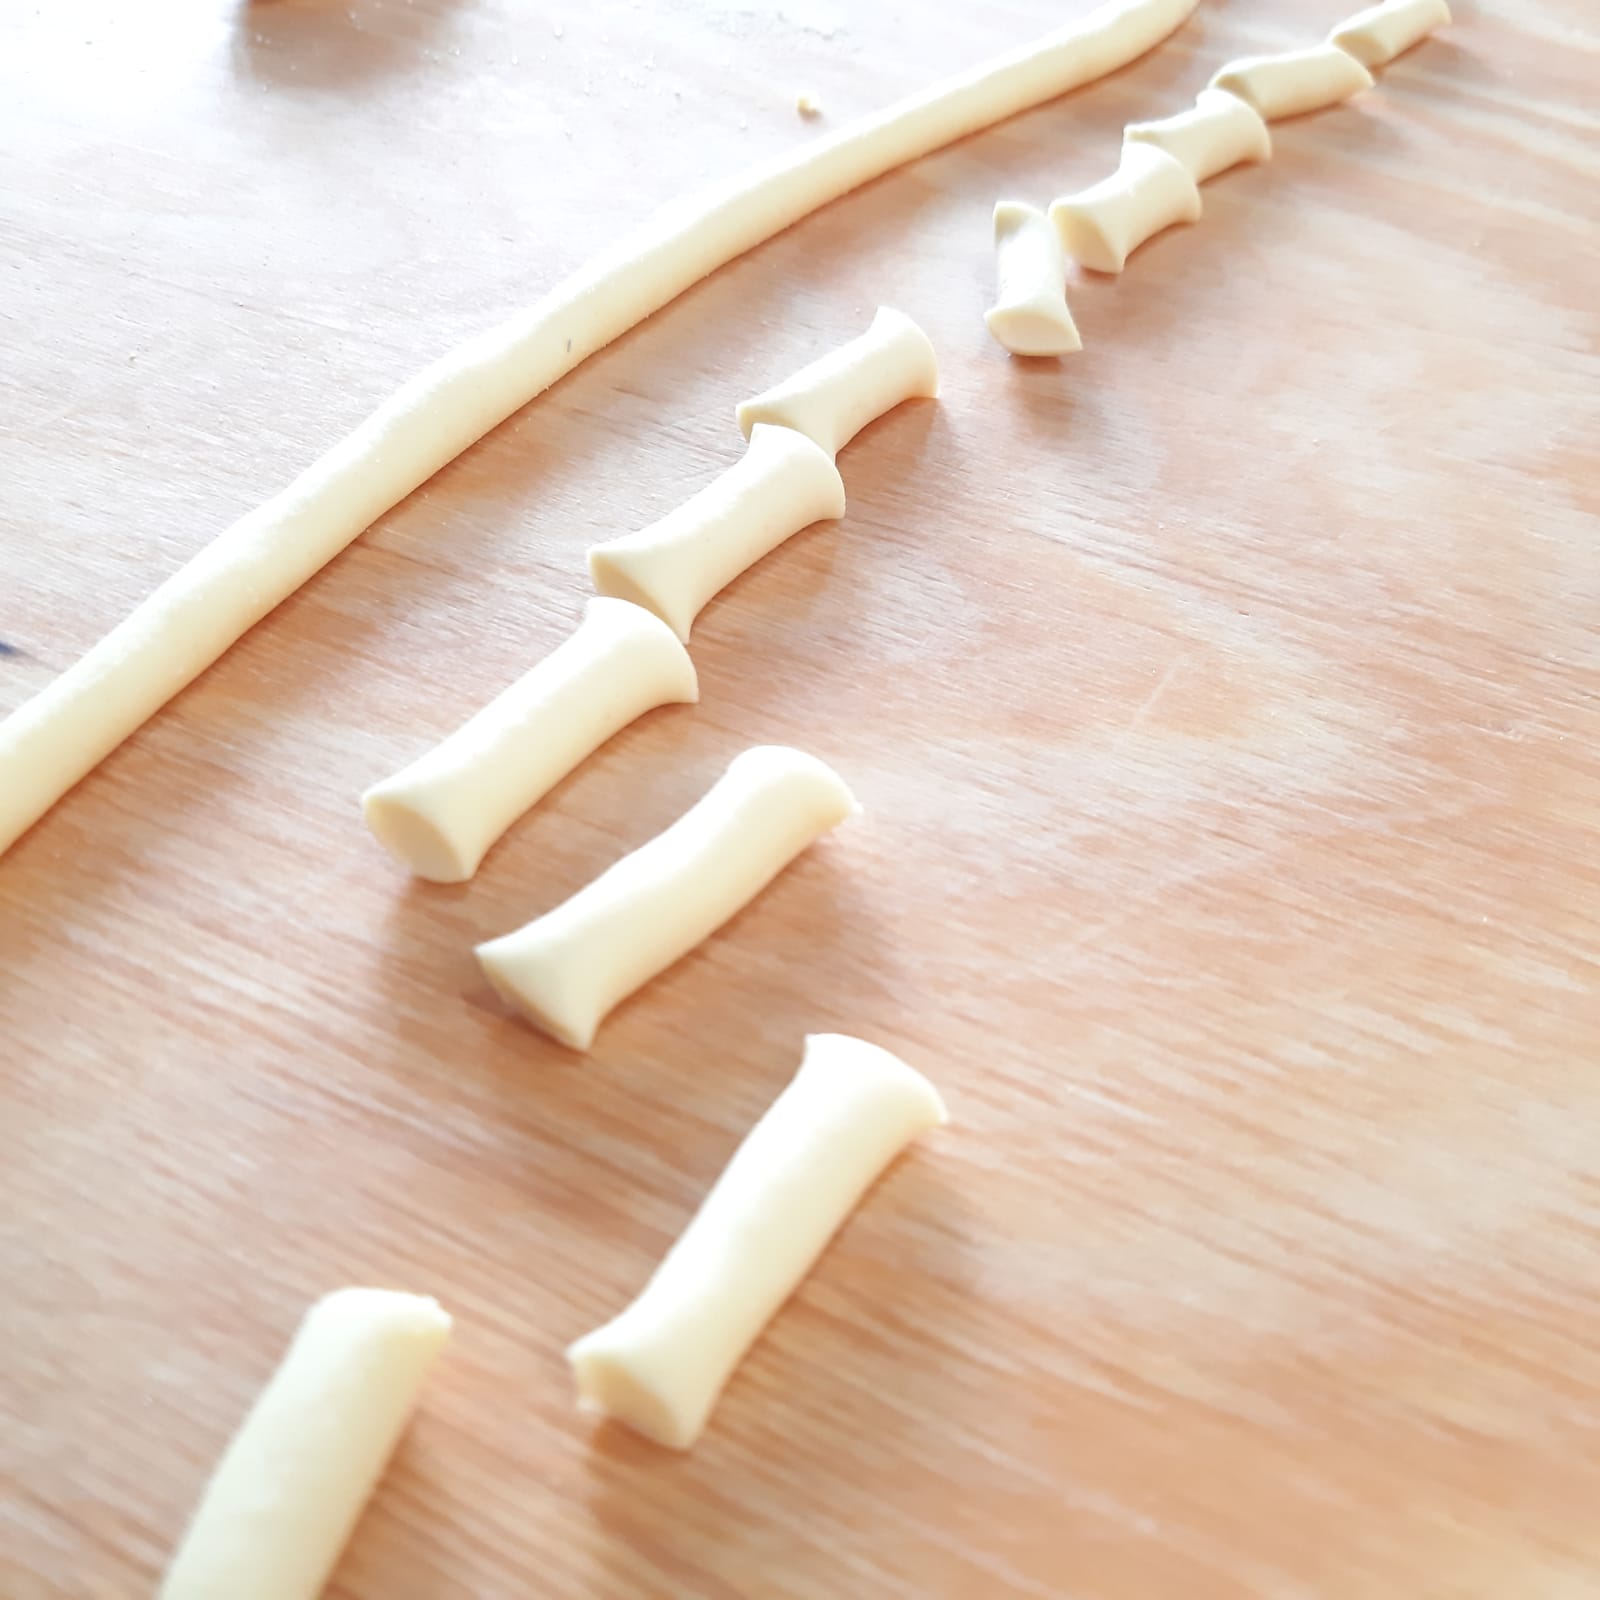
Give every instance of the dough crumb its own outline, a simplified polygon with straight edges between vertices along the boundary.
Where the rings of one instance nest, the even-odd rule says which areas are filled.
[[[797,95],[796,102],[796,110],[802,118],[813,119],[820,117],[822,110],[821,104],[811,93],[802,92]]]

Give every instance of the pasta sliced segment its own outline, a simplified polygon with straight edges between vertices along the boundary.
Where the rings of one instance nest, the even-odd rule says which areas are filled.
[[[1387,64],[1441,27],[1450,24],[1452,17],[1446,0],[1383,0],[1353,16],[1332,30],[1328,41],[1352,56],[1369,70]]]
[[[831,455],[804,434],[785,427],[756,425],[742,460],[679,508],[643,530],[590,548],[587,564],[598,593],[633,602],[656,614],[686,643],[699,610],[723,587],[798,531],[818,521],[841,518],[846,507],[844,485]]]
[[[408,1421],[424,1380],[449,1335],[451,1319],[432,1298],[373,1288],[349,1288],[330,1293],[310,1308],[275,1374],[264,1388],[213,1473],[159,1591],[159,1600],[316,1600]]]
[[[623,858],[562,904],[518,930],[476,947],[479,963],[499,994],[533,1024],[572,1049],[589,1049],[602,1020],[621,1000],[688,953],[748,903],[812,842],[859,810],[845,783],[824,762],[791,747],[760,746],[741,753],[700,801],[661,834]]]
[[[737,422],[748,439],[757,425],[769,424],[796,429],[833,456],[869,423],[910,398],[936,398],[939,384],[937,359],[931,341],[912,319],[889,307],[880,307],[866,333],[825,355],[766,392],[737,406]]]
[[[1053,201],[1048,215],[1061,236],[1066,253],[1087,268],[1110,273],[1121,272],[1129,255],[1149,238],[1170,226],[1199,219],[1202,205],[1198,187],[1185,166],[1152,143],[1124,143],[1116,173],[1079,193]]]
[[[753,1342],[808,1272],[872,1183],[916,1136],[949,1120],[939,1093],[922,1074],[883,1048],[848,1035],[824,1034],[808,1036],[796,1077],[752,1128],[693,1218],[636,1300],[615,1318],[568,1349],[582,1408],[624,1423],[663,1446],[688,1450],[700,1436],[724,1385]]]
[[[415,875],[438,883],[471,879],[488,850],[513,822],[619,730],[654,707],[698,701],[697,675],[686,650],[671,628],[650,610],[622,600],[599,596],[588,602],[583,620],[573,635],[440,743],[405,768],[368,789],[362,799],[364,819],[377,840]]]
[[[1228,91],[1246,102],[1268,121],[1300,115],[1341,102],[1374,83],[1371,73],[1359,60],[1333,44],[1327,43],[1287,52],[1241,58],[1222,66],[1212,77],[1208,87]]]
[[[1246,101],[1224,89],[1207,88],[1200,91],[1193,106],[1168,118],[1127,125],[1123,141],[1150,143],[1182,164],[1197,185],[1242,162],[1266,162],[1272,154],[1271,137],[1265,119]]]
[[[1021,201],[999,201],[993,210],[998,285],[996,303],[986,313],[986,324],[997,341],[1013,354],[1038,357],[1074,353],[1083,346],[1065,297],[1066,258],[1059,233],[1045,213]]]

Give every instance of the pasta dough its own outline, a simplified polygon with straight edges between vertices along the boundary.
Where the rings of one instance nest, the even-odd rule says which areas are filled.
[[[1201,183],[1240,163],[1247,161],[1265,162],[1271,155],[1271,137],[1265,120],[1248,102],[1223,89],[1203,88],[1192,107],[1169,118],[1126,126],[1123,141],[1154,145],[1182,164],[1196,183]]]
[[[275,1375],[264,1389],[213,1474],[162,1585],[159,1600],[312,1600],[321,1592],[411,1413],[416,1396],[451,1327],[451,1318],[429,1297],[352,1287],[328,1295],[311,1307]]]
[[[1065,298],[1066,259],[1058,231],[1044,212],[1021,201],[1000,201],[994,208],[994,229],[997,263],[998,291],[995,305],[986,313],[986,324],[999,343],[1012,353],[1027,356],[1051,356],[1079,351],[1083,346]]]
[[[846,785],[825,763],[790,747],[764,746],[744,751],[700,801],[657,837],[625,857],[560,906],[512,933],[477,947],[478,960],[498,992],[534,1024],[572,1048],[587,1050],[603,1018],[619,1001],[693,949],[752,899],[815,839],[858,810]]]
[[[787,428],[757,425],[741,462],[669,515],[641,531],[591,548],[587,563],[597,592],[633,602],[657,614],[686,643],[700,609],[731,580],[801,529],[817,521],[842,517],[845,509],[845,488],[831,455],[805,435]]]
[[[1357,59],[1330,43],[1284,53],[1243,58],[1225,65],[1211,78],[1209,87],[1228,91],[1250,104],[1260,115],[1270,121],[1306,113],[1346,100],[1354,93],[1373,84],[1371,74]]]
[[[472,876],[489,848],[510,824],[617,731],[654,706],[698,700],[697,676],[685,648],[670,628],[650,611],[625,601],[602,597],[589,601],[582,624],[567,641],[430,751],[398,773],[369,789],[363,797],[364,820],[377,839],[415,875],[438,882],[461,882]]]
[[[884,1049],[842,1034],[808,1036],[800,1071],[747,1136],[696,1214],[637,1299],[615,1319],[573,1344],[568,1351],[582,1407],[621,1421],[663,1445],[685,1450],[696,1442],[727,1379],[768,1321],[794,1290],[873,1181],[915,1136],[948,1120],[940,1095],[922,1075]]]
[[[824,356],[765,393],[737,407],[737,422],[747,439],[758,424],[774,424],[799,431],[833,456],[863,427],[902,402],[913,397],[936,398],[939,389],[936,354],[925,333],[912,319],[890,308],[880,307],[866,333]]]
[[[277,497],[236,523],[165,582],[61,677],[0,724],[0,853],[7,848],[69,789],[242,635],[380,517],[476,440],[579,364],[712,271],[845,193],[921,156],[1109,73],[1150,50],[1188,17],[1198,0],[1113,0],[1037,41],[954,76],[855,123],[762,164],[708,193],[660,209],[636,234],[587,263],[532,307],[456,348],[412,379]]]
[[[1193,221],[1201,215],[1200,191],[1185,166],[1152,143],[1124,143],[1118,170],[1110,177],[1070,197],[1055,200],[1048,215],[1060,234],[1067,253],[1086,267],[1105,272],[1121,272],[1128,256],[1149,237],[1176,223]]]
[[[1387,64],[1438,28],[1449,24],[1452,19],[1446,0],[1385,0],[1354,15],[1330,33],[1329,42],[1352,56],[1368,69]]]

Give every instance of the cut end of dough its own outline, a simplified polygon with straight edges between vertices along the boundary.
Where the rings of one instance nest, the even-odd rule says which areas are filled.
[[[939,392],[939,375],[937,354],[925,331],[909,316],[891,307],[879,306],[868,334],[878,334],[894,338],[908,351],[915,350],[920,358],[909,375],[905,398],[937,399]]]
[[[630,567],[626,554],[614,552],[604,544],[592,548],[588,553],[588,562],[592,583],[601,596],[629,602],[651,613],[671,629],[681,644],[687,644],[694,617],[680,618],[662,597],[650,589]]]
[[[368,790],[362,797],[363,818],[370,832],[396,860],[416,876],[432,882],[455,883],[466,881],[474,875],[482,856],[468,860],[432,819],[408,800],[402,788],[387,781]]]
[[[563,1015],[559,996],[547,996],[535,992],[519,967],[517,952],[518,934],[512,934],[478,945],[474,952],[482,970],[500,998],[541,1031],[570,1049],[585,1052],[592,1046],[600,1018],[592,1016],[579,1019]],[[569,1004],[565,1009],[569,1012],[575,1008]]]
[[[986,324],[996,340],[1011,353],[1022,356],[1047,357],[1077,352],[1082,349],[1081,337],[1066,307],[1041,301],[993,307],[985,313]]]
[[[1092,211],[1069,200],[1057,200],[1050,206],[1049,217],[1057,230],[1067,254],[1085,268],[1106,273],[1119,273],[1125,265],[1126,255],[1107,234],[1096,215]]]
[[[771,409],[765,403],[761,397],[739,403],[736,408],[736,420],[743,437],[748,440],[757,422],[774,420],[770,414]]]
[[[992,214],[994,236],[997,241],[1022,226],[1043,216],[1038,208],[1025,201],[1003,199],[996,202]]]
[[[571,1345],[566,1353],[574,1373],[580,1409],[594,1415],[622,1423],[656,1443],[677,1450],[687,1450],[696,1442],[704,1422],[692,1423],[676,1414],[664,1398],[634,1371],[622,1355],[607,1347],[610,1324]]]
[[[728,775],[752,768],[769,782],[791,782],[797,779],[807,782],[821,803],[818,821],[819,830],[825,831],[850,818],[861,815],[863,809],[841,777],[822,760],[794,747],[771,745],[750,747],[729,763]]]
[[[872,1076],[887,1084],[891,1084],[917,1112],[912,1133],[947,1124],[950,1120],[948,1110],[938,1090],[926,1076],[889,1050],[854,1036],[828,1033],[805,1036],[802,1069],[813,1059],[827,1061],[835,1070],[847,1071],[858,1077]]]
[[[394,1333],[442,1346],[453,1326],[453,1319],[434,1298],[400,1291],[365,1287],[348,1287],[330,1292],[314,1303],[305,1316],[305,1325],[323,1329],[336,1325],[345,1325],[368,1332],[375,1326],[382,1326]]]
[[[697,704],[700,698],[697,672],[681,638],[654,610],[635,601],[600,593],[588,601],[585,610],[586,617],[610,614],[618,623],[630,626],[655,647],[656,659],[664,666],[661,703]]]

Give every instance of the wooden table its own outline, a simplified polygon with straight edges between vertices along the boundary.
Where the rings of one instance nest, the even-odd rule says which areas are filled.
[[[995,196],[1050,197],[1107,171],[1123,121],[1174,110],[1233,52],[1312,42],[1342,13],[1332,0],[1208,0],[1176,41],[1127,72],[870,186],[732,265],[580,369],[381,522],[125,746],[0,862],[1,1221],[0,1595],[147,1595],[217,1454],[314,1296],[351,1281],[437,1292],[458,1334],[329,1592],[340,1597],[994,1597],[1567,1600],[1600,1589],[1600,870],[1594,33],[1591,0],[1483,0],[1354,104],[1277,128],[1275,160],[1208,185],[1205,217],[1073,294],[1088,350],[1064,364],[1009,361],[984,333]],[[795,94],[815,93],[828,128],[1070,15],[1076,3],[523,5],[514,0],[78,1],[0,15],[1,710],[20,704],[214,532],[267,497],[428,358],[534,296],[656,204],[810,136]],[[409,884],[362,829],[355,799],[562,639],[582,606],[585,546],[660,515],[738,457],[735,402],[863,328],[880,301],[918,318],[941,352],[944,398],[894,412],[843,452],[849,514],[798,538],[709,607],[694,637],[704,703],[652,714],[587,763],[458,889]],[[694,1454],[672,1455],[577,1414],[561,1349],[630,1298],[816,1029],[850,1030],[899,1050],[944,1087],[956,1120],[891,1171],[743,1366]],[[549,906],[677,814],[743,745],[793,741],[838,765],[867,806],[721,935],[621,1009],[584,1060],[542,1040],[492,1002],[470,947]]]

